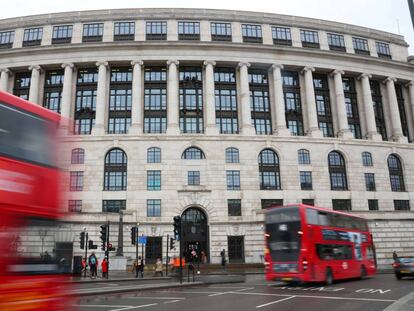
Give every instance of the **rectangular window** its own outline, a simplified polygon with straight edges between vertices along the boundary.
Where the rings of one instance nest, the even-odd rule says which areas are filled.
[[[52,44],[70,43],[72,38],[73,25],[63,25],[61,26],[54,26],[53,29],[52,40]]]
[[[283,206],[283,199],[261,199],[261,208],[264,209],[279,206]]]
[[[0,49],[5,48],[12,48],[13,45],[15,32],[13,31],[2,31],[4,32],[0,32]]]
[[[241,216],[241,200],[239,199],[229,199],[227,200],[228,206],[228,216]]]
[[[243,42],[258,43],[262,43],[262,32],[261,25],[242,24],[242,30]]]
[[[82,211],[82,200],[69,200],[68,203],[68,212],[77,213],[83,212]]]
[[[304,136],[303,118],[300,94],[300,88],[298,72],[292,71],[288,71],[282,70],[283,89],[285,106],[285,117],[288,128],[290,132],[293,136]]]
[[[13,95],[17,96],[23,99],[28,100],[29,96],[30,85],[31,77],[31,72],[17,72],[15,75],[14,84]]]
[[[166,68],[162,67],[146,67],[144,75],[144,133],[165,133],[167,125],[167,91]]]
[[[244,261],[244,236],[228,236],[228,253],[229,263],[243,263]]]
[[[158,191],[156,190],[161,190],[161,171],[157,170],[149,170],[151,171],[147,171],[147,190],[153,190]]]
[[[31,28],[29,29],[25,29],[24,32],[23,43],[23,47],[30,46],[36,46],[41,44],[42,37],[43,33],[43,28]]]
[[[354,78],[348,77],[343,77],[342,80],[344,93],[346,110],[349,128],[353,135],[355,139],[361,139],[362,137],[359,116],[357,98],[357,96]]]
[[[102,23],[94,23],[92,24],[84,24],[83,27],[83,31],[82,42],[98,42],[102,41],[103,35],[103,28],[104,24]]]
[[[314,48],[320,48],[318,33],[317,31],[304,30],[302,29],[301,28],[300,33],[302,44],[303,47]]]
[[[46,72],[45,79],[43,107],[55,112],[60,113],[61,100],[63,85],[64,74],[63,70],[50,70]]]
[[[301,190],[312,190],[312,172],[310,171],[300,171],[300,178]]]
[[[353,37],[352,40],[353,40],[353,44],[354,50],[356,54],[369,55],[370,55],[370,53],[368,45],[368,40],[366,39]]]
[[[302,204],[311,205],[309,206],[314,206],[314,199],[302,199]]]
[[[328,33],[327,35],[328,41],[328,43],[330,50],[339,51],[341,51],[345,52],[346,51],[344,39],[344,36],[342,35],[330,33]]]
[[[198,22],[178,22],[178,39],[181,40],[200,40],[200,23]]]
[[[166,40],[167,38],[167,22],[163,21],[149,21],[151,22],[146,22],[146,40]]]
[[[272,27],[272,35],[273,43],[276,45],[283,45],[290,46],[292,45],[291,32],[290,28],[280,27]]]
[[[114,25],[114,41],[133,40],[134,40],[135,34],[135,22],[115,22]]]
[[[377,199],[369,199],[368,202],[368,207],[370,211],[375,211],[379,210],[378,201]]]
[[[221,134],[237,134],[239,130],[238,127],[237,95],[237,88],[235,76],[235,70],[232,68],[215,68],[214,78],[215,84],[215,98],[216,120],[216,124]]]
[[[76,89],[75,115],[74,130],[74,134],[83,135],[89,135],[95,122],[97,88],[98,72],[96,68],[86,68],[82,69],[78,69]]]
[[[126,208],[126,200],[103,200],[103,206],[102,210],[103,212],[114,213],[119,213],[121,209],[122,210],[125,210]]]
[[[161,215],[161,200],[159,199],[148,199],[147,202],[147,217],[160,217]]]
[[[70,172],[70,191],[83,191],[84,177],[84,172],[82,171],[73,171],[75,172]]]
[[[394,85],[396,94],[400,119],[402,131],[404,136],[411,141],[409,138],[409,134],[408,127],[407,117],[405,109],[405,102],[403,92],[403,85],[399,83],[395,83]]]
[[[381,42],[376,42],[376,49],[379,57],[384,58],[392,59],[390,58],[392,58],[390,50],[389,44]]]
[[[200,185],[200,172],[198,171],[188,171],[188,185]]]
[[[227,189],[228,190],[240,190],[240,171],[232,170],[228,170],[227,172],[226,170]]]
[[[333,129],[333,125],[331,109],[330,100],[330,95],[327,77],[324,75],[316,75],[316,73],[313,77],[314,86],[317,112],[318,118],[319,128],[323,133],[324,137],[334,137]]]
[[[410,207],[409,200],[394,200],[394,209],[397,211],[409,211],[410,209]]]
[[[381,90],[379,81],[371,80],[370,78],[370,84],[373,104],[375,117],[377,132],[381,134],[383,142],[388,140],[388,138],[385,124],[385,120],[382,99]]]
[[[155,264],[157,259],[162,257],[162,237],[150,236],[147,237],[147,242],[145,246],[145,264]]]
[[[256,134],[272,134],[270,102],[269,93],[268,75],[266,71],[260,70],[249,70],[249,85],[251,117],[252,126],[256,129]]]
[[[351,211],[352,209],[351,200],[347,199],[333,199],[332,202],[333,210],[344,211]]]
[[[224,23],[212,22],[211,25],[211,37],[212,41],[231,41],[232,39],[231,23]]]
[[[364,175],[365,179],[366,191],[376,191],[375,176],[375,174],[373,173],[365,173]]]

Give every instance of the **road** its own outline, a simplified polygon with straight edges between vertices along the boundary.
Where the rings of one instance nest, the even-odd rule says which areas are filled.
[[[160,311],[158,310],[204,311],[223,310],[227,311],[262,310],[276,310],[343,311],[355,310],[374,311],[382,310],[400,298],[414,291],[414,279],[404,279],[398,282],[392,274],[383,274],[364,280],[338,282],[331,286],[323,286],[319,284],[295,286],[290,286],[280,283],[269,284],[264,280],[262,275],[256,275],[248,276],[245,283],[215,285],[130,292],[99,296],[99,295],[82,298],[74,302],[74,308],[83,311],[116,311],[139,310]]]

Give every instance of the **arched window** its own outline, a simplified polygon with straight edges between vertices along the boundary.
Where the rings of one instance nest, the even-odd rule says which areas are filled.
[[[372,156],[370,152],[362,152],[362,160],[363,166],[373,166]]]
[[[76,148],[72,150],[71,155],[71,164],[84,164],[84,159],[85,153],[84,149],[80,148]]]
[[[205,156],[202,150],[196,147],[188,147],[183,153],[181,158],[184,159],[205,159]]]
[[[230,148],[226,148],[226,163],[239,163],[239,151],[238,149],[233,147],[228,147]]]
[[[152,148],[148,148],[147,153],[147,163],[161,163],[161,149],[157,147],[150,147]]]
[[[280,176],[279,161],[277,154],[273,150],[269,149],[265,149],[260,152],[258,160],[259,164],[260,185],[260,189],[265,190],[281,190]]]
[[[126,190],[127,186],[127,158],[126,153],[122,150],[118,148],[114,148],[107,152],[105,157],[104,178],[104,190],[115,191],[122,191]]]
[[[304,165],[306,165],[311,164],[310,157],[310,152],[308,150],[304,149],[299,149],[298,152],[298,163]]]
[[[329,172],[330,176],[331,190],[348,190],[347,182],[346,171],[345,161],[343,157],[340,153],[336,151],[329,152],[328,158]]]
[[[391,189],[393,191],[401,192],[405,191],[405,187],[402,167],[401,162],[398,156],[394,154],[391,154],[388,158],[387,163],[388,161],[388,168],[390,177]]]

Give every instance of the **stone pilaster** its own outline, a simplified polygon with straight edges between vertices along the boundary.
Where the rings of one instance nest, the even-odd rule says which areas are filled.
[[[214,73],[214,67],[216,63],[215,61],[204,61],[205,71],[205,102],[206,123],[205,121],[206,126],[205,133],[208,135],[218,135],[219,131],[216,125],[215,118],[216,120],[215,113],[215,96]]]
[[[64,81],[62,91],[61,113],[62,117],[69,119],[70,117],[72,99],[72,89],[73,73],[74,65],[71,63],[65,63],[61,65],[64,70]]]
[[[411,107],[412,119],[414,122],[414,81],[411,81],[407,83],[406,86],[408,90],[409,100]]]
[[[10,74],[10,70],[7,68],[1,68],[0,71],[0,91],[4,91],[7,92],[8,88],[9,78]]]
[[[248,70],[248,66],[249,68],[251,63],[241,62],[238,64],[239,70],[240,80],[240,100],[241,116],[242,120],[241,125],[241,134],[246,135],[255,135],[255,130],[251,123],[251,117],[250,96],[249,89]]]
[[[143,108],[142,85],[142,72],[143,60],[135,60],[130,63],[133,67],[132,90],[132,101],[131,122],[131,126],[129,130],[129,134],[138,135],[143,133]]]
[[[97,96],[96,99],[96,113],[95,124],[92,131],[92,135],[103,135],[105,132],[105,125],[104,127],[105,118],[107,91],[107,75],[108,61],[101,61],[96,63],[96,65],[98,68]]]
[[[40,77],[41,67],[38,65],[33,65],[28,68],[31,72],[31,77],[29,95],[29,101],[33,103],[39,104],[39,87]]]
[[[274,132],[276,134],[279,136],[290,136],[290,133],[286,125],[285,108],[284,96],[283,89],[283,83],[281,71],[283,69],[283,65],[279,64],[273,64],[272,67],[273,81],[274,101],[274,106],[276,118],[276,122]]]
[[[318,123],[316,105],[315,95],[313,81],[313,77],[312,72],[316,70],[312,67],[306,67],[300,72],[304,75],[305,85],[305,96],[308,118],[308,128],[307,135],[313,137],[323,137],[323,134],[321,130],[319,130]]]
[[[176,135],[180,134],[179,123],[179,97],[178,90],[179,92],[178,70],[177,68],[179,64],[179,60],[167,60],[168,72],[167,95],[167,119],[168,117],[167,124],[167,134],[172,135]]]
[[[353,134],[350,132],[348,122],[346,108],[345,103],[345,99],[343,87],[342,76],[344,72],[340,70],[335,70],[330,74],[334,79],[334,86],[336,106],[338,123],[338,137],[347,138],[353,138]]]

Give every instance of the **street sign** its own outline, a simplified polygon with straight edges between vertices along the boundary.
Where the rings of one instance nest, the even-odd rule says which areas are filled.
[[[138,239],[138,244],[142,244],[146,245],[147,243],[147,236],[139,236]]]

